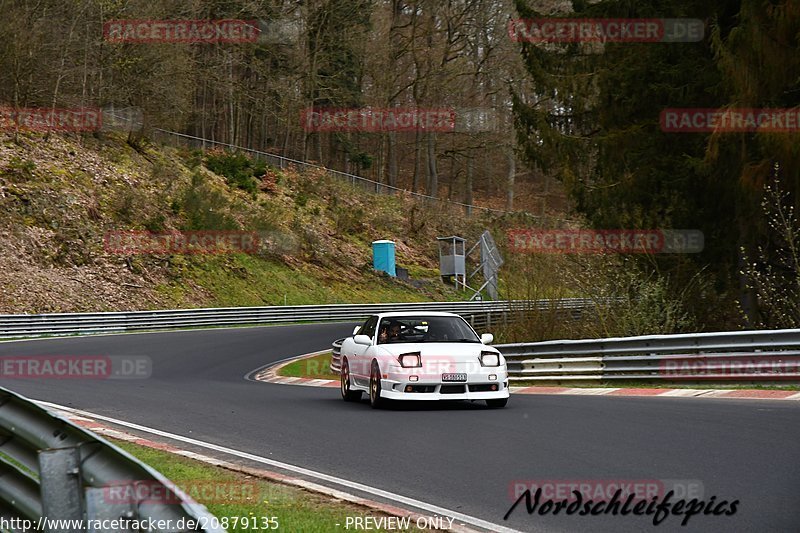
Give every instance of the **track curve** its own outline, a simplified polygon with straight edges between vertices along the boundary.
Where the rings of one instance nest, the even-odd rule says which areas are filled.
[[[366,405],[341,402],[338,389],[288,386],[247,381],[244,376],[270,362],[328,347],[331,341],[351,333],[353,324],[314,325],[221,329],[85,337],[0,343],[0,356],[47,355],[147,355],[153,360],[153,376],[143,380],[0,380],[0,384],[29,397],[109,416],[286,462],[405,495],[523,531],[639,531],[652,528],[652,517],[527,515],[522,505],[504,522],[503,516],[511,505],[510,488],[514,482],[536,480],[626,480],[684,479],[700,481],[706,497],[741,501],[734,517],[696,516],[682,529],[679,517],[669,517],[658,527],[658,531],[797,531],[800,518],[797,496],[800,480],[800,402],[551,396],[512,396],[509,407],[499,411],[468,403],[400,406],[375,412]]]

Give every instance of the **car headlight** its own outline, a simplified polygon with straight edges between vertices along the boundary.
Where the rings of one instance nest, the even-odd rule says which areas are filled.
[[[397,358],[403,368],[408,368],[422,367],[421,360],[421,354],[418,352],[414,353],[410,353],[402,354]]]
[[[495,367],[500,366],[500,358],[498,353],[492,352],[482,352],[480,358],[481,365],[487,367]]]

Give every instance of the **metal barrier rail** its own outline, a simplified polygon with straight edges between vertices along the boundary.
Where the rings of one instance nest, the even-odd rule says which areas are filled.
[[[388,311],[447,311],[474,316],[494,314],[499,317],[507,313],[534,308],[545,309],[554,305],[577,312],[595,304],[591,299],[575,299],[530,301],[437,302],[315,305],[225,308],[117,312],[22,315],[0,315],[0,337],[8,338],[30,336],[99,333],[238,325],[359,320],[368,315]]]
[[[496,345],[507,360],[510,381],[542,383],[620,381],[624,380],[669,383],[711,383],[786,384],[800,382],[800,329],[647,336],[601,339],[546,341],[542,342]],[[338,374],[341,364],[341,343],[344,339],[332,342],[331,370]]]
[[[162,475],[104,439],[47,410],[28,399],[4,388],[0,388],[0,515],[7,519],[30,520],[35,524],[43,517],[55,520],[78,520],[125,519],[138,521],[153,520],[171,520],[172,528],[225,533],[203,505],[198,504]],[[82,531],[75,524],[58,526],[41,522],[42,531]],[[142,485],[146,489],[145,501],[139,498]],[[194,520],[195,527],[188,527],[187,520]]]
[[[497,345],[507,361],[511,381],[520,381],[548,383],[590,381],[620,381],[625,380],[664,383],[738,383],[759,384],[800,382],[800,329],[791,329],[645,336],[605,339],[565,340]]]

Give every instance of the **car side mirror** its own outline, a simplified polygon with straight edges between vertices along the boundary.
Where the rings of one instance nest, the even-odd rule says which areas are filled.
[[[489,333],[486,333],[482,334],[480,339],[482,344],[486,345],[490,345],[493,341],[494,339],[493,334]]]
[[[372,345],[372,341],[370,337],[366,335],[360,334],[356,334],[353,339],[356,344],[370,346]]]
[[[359,325],[355,327],[352,334],[353,336],[357,335],[362,326]]]

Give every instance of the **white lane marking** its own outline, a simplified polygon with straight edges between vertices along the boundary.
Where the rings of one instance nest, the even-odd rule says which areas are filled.
[[[734,391],[727,389],[717,389],[704,394],[701,396],[708,397],[722,397],[729,393]]]
[[[606,395],[621,389],[618,388],[572,388],[566,391],[557,394],[574,395]]]
[[[309,386],[320,386],[325,385],[329,383],[333,383],[334,381],[333,380],[325,379],[313,379],[309,381],[304,383],[304,385]]]
[[[444,516],[449,516],[464,523],[499,533],[523,533],[520,531],[509,528],[468,515],[384,490],[319,472],[218,445],[163,431],[153,428],[48,402],[36,401],[40,405],[65,412],[93,418],[147,433],[156,435],[224,453],[302,475],[378,496],[391,501]]]
[[[279,476],[287,483],[293,486],[301,487],[318,493],[327,495],[334,498],[364,506],[369,506],[371,502],[365,499],[346,492],[299,478],[290,478],[286,476]],[[212,465],[239,471],[241,467],[231,462],[185,450],[172,449],[168,452],[179,455]],[[86,429],[102,435],[108,435],[126,441],[137,441],[141,438],[104,427],[94,427]],[[59,411],[60,415],[73,420],[92,420],[85,417],[79,417],[63,411]],[[463,531],[473,533],[473,529],[463,528]]]
[[[673,389],[673,390],[659,394],[658,396],[683,397],[696,397],[711,391],[710,390],[690,389]]]

